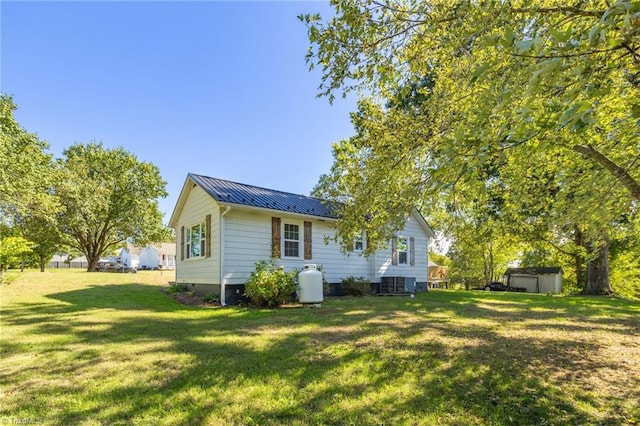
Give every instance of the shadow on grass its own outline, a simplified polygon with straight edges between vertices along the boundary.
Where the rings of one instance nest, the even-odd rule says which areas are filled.
[[[633,404],[640,396],[638,386],[608,395],[589,387],[588,375],[623,365],[596,355],[608,344],[582,337],[585,331],[615,332],[627,337],[638,325],[638,306],[615,305],[616,315],[603,317],[607,305],[568,303],[530,296],[435,292],[413,299],[394,298],[332,299],[319,309],[256,310],[243,308],[204,310],[182,307],[150,285],[108,285],[49,295],[66,305],[11,306],[3,319],[8,325],[32,327],[33,333],[65,335],[69,338],[56,345],[30,348],[34,353],[60,352],[40,369],[47,386],[30,382],[33,398],[16,399],[14,409],[28,413],[29,403],[51,424],[65,424],[91,420],[99,423],[244,424],[479,424],[619,424],[639,416]],[[74,396],[57,411],[46,411],[49,397],[68,394]],[[17,369],[13,384],[33,376],[35,372]],[[92,316],[95,310],[120,312],[118,316]],[[517,321],[521,332],[505,333],[505,328]],[[24,350],[19,345],[9,349],[9,353]],[[112,381],[104,386],[90,380]],[[536,333],[539,327],[550,333]]]

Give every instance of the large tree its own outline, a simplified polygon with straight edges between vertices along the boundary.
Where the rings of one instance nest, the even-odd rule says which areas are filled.
[[[312,44],[308,58],[312,66],[321,66],[323,75],[320,93],[330,97],[356,89],[370,95],[353,117],[357,136],[334,146],[335,166],[320,182],[326,196],[346,191],[351,195],[345,205],[340,238],[347,238],[363,225],[375,240],[386,238],[401,221],[411,203],[427,207],[441,193],[449,211],[458,206],[466,210],[477,200],[483,200],[492,185],[508,178],[486,175],[486,169],[496,165],[512,173],[510,191],[517,186],[516,172],[529,159],[551,162],[561,159],[550,175],[561,182],[570,182],[579,170],[585,177],[583,185],[542,199],[561,206],[552,217],[562,217],[558,212],[568,212],[586,219],[598,218],[597,207],[606,217],[589,224],[591,251],[602,259],[612,218],[632,212],[634,207],[628,200],[640,200],[636,161],[639,157],[638,130],[640,74],[638,48],[640,41],[639,2],[586,1],[575,7],[552,1],[344,1],[333,1],[337,16],[324,22],[318,14],[300,17],[307,23]],[[608,291],[608,282],[593,275],[592,292]],[[602,187],[614,190],[588,192],[589,186],[604,176]],[[626,202],[616,204],[614,197],[621,195],[617,188],[624,188]],[[503,204],[522,202],[519,196]],[[598,262],[600,270],[608,265]]]
[[[108,149],[100,143],[76,144],[64,151],[64,158],[59,163],[62,177],[55,191],[64,209],[59,218],[59,223],[69,245],[85,255],[89,264],[88,270],[93,271],[101,256],[129,241],[138,244],[163,241],[168,235],[167,229],[162,225],[162,215],[158,206],[158,199],[167,195],[164,182],[157,167],[151,163],[139,161],[135,156],[122,148]]]
[[[41,258],[41,265],[45,264],[44,259],[53,253],[60,240],[57,230],[56,217],[58,205],[52,190],[54,179],[54,167],[51,154],[47,153],[48,144],[38,139],[37,135],[28,132],[17,123],[13,116],[16,106],[10,96],[0,95],[0,224],[7,224],[10,228],[0,226],[0,243],[8,247],[16,247],[15,240],[2,242],[9,237],[2,229],[12,229],[21,234],[21,241],[28,241],[29,250],[38,254]]]
[[[0,219],[12,222],[15,215],[37,208],[51,209],[53,198],[47,188],[51,180],[52,164],[52,155],[46,152],[49,144],[38,139],[37,135],[28,132],[17,123],[13,115],[16,106],[11,97],[0,93]]]

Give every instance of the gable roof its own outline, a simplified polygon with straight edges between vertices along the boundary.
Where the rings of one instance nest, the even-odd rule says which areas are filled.
[[[301,214],[326,218],[338,218],[333,211],[332,204],[318,198],[295,194],[235,182],[189,173],[187,176],[218,202],[226,204],[233,204]]]
[[[175,255],[176,253],[176,244],[174,243],[168,243],[162,242],[164,243],[149,244],[142,249],[143,251],[148,249],[153,248],[157,250],[159,254],[171,255]]]
[[[555,274],[562,273],[562,269],[559,267],[530,267],[526,268],[508,268],[505,273],[505,275],[514,275],[519,274],[530,275],[534,275]]]
[[[186,199],[186,194],[188,190],[190,181],[197,185],[218,202],[224,204],[238,205],[257,208],[280,211],[323,218],[338,219],[337,208],[339,204],[330,202],[319,198],[290,193],[201,175],[192,173],[188,173],[186,181],[169,222],[169,226],[174,226],[177,215]],[[414,208],[411,213],[417,218],[420,225],[430,237],[435,237],[434,232],[419,211]]]

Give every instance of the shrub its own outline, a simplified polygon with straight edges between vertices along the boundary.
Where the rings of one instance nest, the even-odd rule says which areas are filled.
[[[188,286],[186,284],[178,283],[173,283],[171,284],[170,284],[167,290],[167,294],[172,294],[182,292],[188,292],[189,290]]]
[[[295,292],[297,284],[296,279],[298,271],[294,270],[287,272],[284,271],[284,267],[278,265],[273,259],[268,261],[264,260],[258,261],[255,265],[255,270],[251,274],[249,280],[245,282],[245,295],[250,299],[251,303],[257,306],[271,307],[281,305],[286,302],[291,300]]]
[[[324,297],[330,294],[330,287],[329,282],[325,279],[325,275],[323,266],[322,264],[317,266],[317,270],[321,272],[322,274],[323,293]]]
[[[371,284],[369,280],[364,277],[356,277],[350,276],[342,280],[342,286],[343,290],[346,295],[359,296],[363,296],[371,293]]]
[[[210,295],[204,296],[203,301],[205,303],[219,303],[220,301],[220,300],[219,296],[212,294]]]

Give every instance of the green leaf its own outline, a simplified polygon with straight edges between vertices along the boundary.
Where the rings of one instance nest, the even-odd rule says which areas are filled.
[[[527,39],[523,40],[519,40],[515,42],[516,52],[519,54],[524,54],[528,52],[533,46],[534,42],[530,39]]]
[[[602,30],[602,26],[598,23],[598,24],[594,25],[589,33],[588,42],[589,42],[589,46],[593,47],[593,46],[597,45],[600,40],[600,35]]]
[[[470,85],[477,81],[482,75],[483,77],[485,73],[490,66],[491,64],[487,62],[475,69],[469,82]]]

